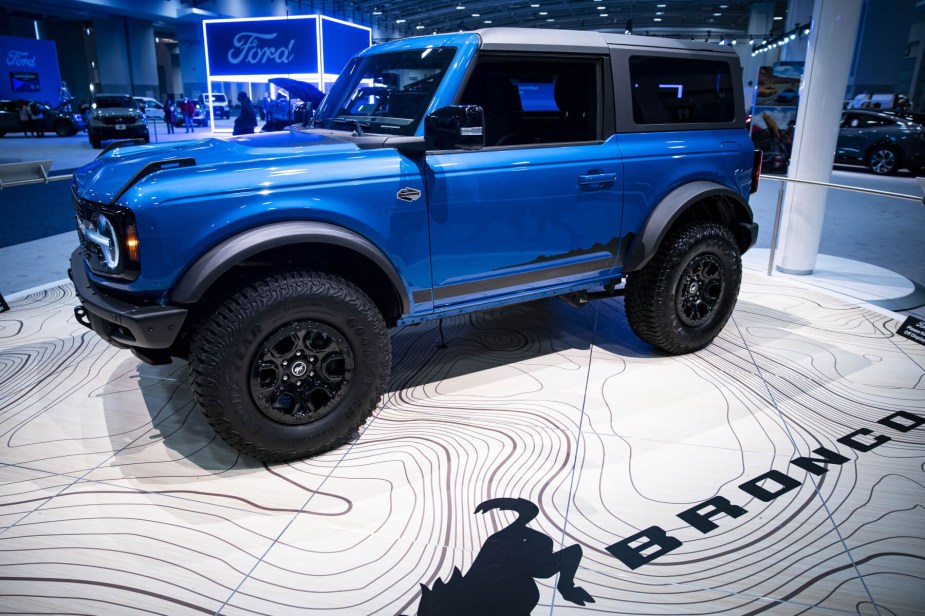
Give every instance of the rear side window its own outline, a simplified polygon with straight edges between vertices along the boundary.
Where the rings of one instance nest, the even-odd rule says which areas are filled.
[[[728,62],[700,59],[685,59],[674,57],[630,56],[629,64],[634,122],[638,125],[675,124],[729,123],[736,120],[733,80]]]

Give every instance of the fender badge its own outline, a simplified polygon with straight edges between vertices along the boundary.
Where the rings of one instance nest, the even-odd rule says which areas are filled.
[[[396,195],[398,199],[404,201],[408,202],[412,202],[420,198],[421,194],[421,191],[416,189],[410,188],[402,188]]]

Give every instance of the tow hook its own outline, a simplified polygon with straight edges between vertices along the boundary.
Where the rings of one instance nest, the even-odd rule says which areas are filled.
[[[77,322],[91,330],[92,327],[87,310],[82,306],[76,306],[74,309],[75,319],[76,317]]]

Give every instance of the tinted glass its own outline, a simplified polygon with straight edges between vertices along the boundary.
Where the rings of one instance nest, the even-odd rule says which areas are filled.
[[[367,55],[356,58],[349,63],[323,101],[316,116],[314,125],[328,128],[349,130],[358,123],[364,132],[400,135],[413,135],[448,67],[455,53],[454,48],[426,48],[428,49]]]
[[[482,106],[485,120],[484,132],[486,147],[551,143],[596,141],[598,137],[601,89],[599,85],[600,62],[596,59],[564,59],[560,57],[540,57],[530,58],[487,55],[479,60],[459,100],[460,104]]]
[[[95,108],[135,108],[137,106],[133,98],[128,96],[99,96],[94,99]]]
[[[632,92],[633,116],[636,124],[729,123],[735,121],[735,103],[731,71],[728,63],[720,61],[648,56],[632,56],[629,61]]]

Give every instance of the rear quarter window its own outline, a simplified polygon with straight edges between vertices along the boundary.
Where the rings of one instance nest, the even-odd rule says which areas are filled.
[[[633,122],[638,125],[693,124],[727,124],[736,121],[736,111],[733,76],[729,63],[721,60],[691,59],[672,57],[634,55],[629,57],[629,72]]]

